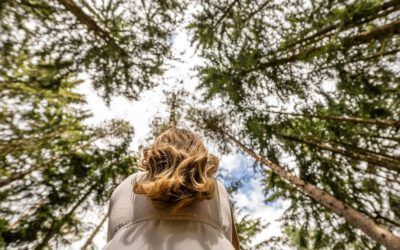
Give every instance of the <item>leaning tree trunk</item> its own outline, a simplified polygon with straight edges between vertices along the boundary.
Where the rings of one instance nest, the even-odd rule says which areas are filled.
[[[176,114],[178,106],[177,99],[177,93],[173,92],[175,93],[172,93],[168,101],[170,102],[170,115],[168,123],[169,128],[170,127],[176,127],[177,125],[177,114]]]
[[[124,55],[127,53],[119,46],[115,40],[110,34],[110,33],[105,30],[98,25],[95,20],[94,20],[77,5],[74,1],[75,0],[57,0],[59,3],[65,7],[67,11],[68,11],[72,14],[77,18],[79,22],[87,26],[87,27],[90,31],[94,32],[95,35],[106,42],[109,43],[116,49]]]
[[[105,222],[108,217],[108,213],[106,213],[100,222],[93,231],[82,247],[81,250],[85,250],[89,247],[92,242],[94,238],[100,230],[102,226]]]
[[[47,246],[49,242],[54,236],[54,235],[58,234],[63,225],[68,222],[68,221],[72,216],[78,208],[78,207],[82,205],[95,188],[95,185],[94,185],[90,187],[90,188],[76,203],[72,209],[59,221],[56,222],[56,225],[53,224],[50,230],[45,236],[43,240],[35,247],[35,250],[38,250],[43,249]]]
[[[373,220],[352,207],[346,204],[312,184],[306,182],[286,170],[277,164],[257,154],[234,137],[228,133],[220,129],[221,133],[236,144],[239,148],[254,158],[254,159],[270,169],[276,174],[296,187],[300,191],[321,204],[339,216],[344,218],[349,224],[361,230],[367,235],[390,250],[396,250],[400,249],[400,238],[395,235],[380,225],[376,224]]]
[[[376,27],[370,31],[355,35],[346,37],[341,40],[339,45],[335,45],[335,49],[348,49],[354,46],[362,44],[368,43],[373,40],[383,40],[393,36],[400,33],[400,20],[396,20],[388,24]],[[262,70],[267,68],[272,67],[283,65],[289,63],[295,62],[318,52],[321,52],[327,48],[324,46],[319,47],[307,49],[296,54],[286,57],[273,59],[264,63],[260,63],[256,70]],[[248,72],[252,71],[251,68]]]
[[[294,141],[312,146],[313,147],[333,152],[334,153],[340,154],[349,158],[357,160],[366,162],[380,167],[388,169],[393,171],[400,172],[400,160],[396,158],[390,157],[386,155],[384,156],[378,153],[373,154],[369,151],[360,149],[355,147],[351,148],[348,146],[342,149],[334,145],[332,145],[323,141],[319,141],[315,140],[298,138],[293,136],[281,135],[283,139]]]
[[[56,160],[62,155],[54,155],[54,156],[48,159],[43,162],[33,166],[25,170],[18,173],[14,173],[13,175],[6,179],[0,179],[0,188],[10,184],[14,182],[15,181],[23,179],[26,176],[40,169],[42,169],[50,165],[48,164],[53,164],[55,160]],[[101,136],[97,136],[93,138],[87,142],[73,148],[72,148],[70,152],[75,151],[76,151],[83,148],[93,142],[103,137],[106,137],[103,135]]]
[[[369,16],[365,16],[365,18],[360,20],[361,21],[347,23],[346,26],[341,26],[343,25],[340,20],[328,25],[323,27],[315,33],[307,36],[297,41],[289,43],[289,44],[279,49],[274,53],[290,49],[295,47],[302,46],[306,46],[316,42],[322,39],[327,37],[327,34],[333,31],[338,29],[343,30],[351,28],[355,26],[363,24],[374,20],[380,18],[400,9],[400,0],[391,0],[393,1],[386,2],[379,6],[375,7],[374,11],[370,11],[376,13],[376,15]]]
[[[62,128],[62,130],[43,134],[36,137],[33,136],[28,138],[12,139],[8,140],[4,140],[0,142],[0,151],[1,155],[6,155],[13,151],[13,150],[18,149],[25,148],[23,149],[35,147],[36,149],[38,146],[38,141],[41,140],[48,139],[50,140],[55,138],[56,137],[60,136],[67,131],[67,128]]]
[[[240,1],[237,0],[233,0],[231,4],[229,4],[229,5],[224,11],[219,19],[215,22],[214,26],[216,27],[220,25],[220,24],[226,16],[227,16],[234,6],[236,4]]]
[[[395,120],[379,119],[367,119],[359,117],[347,116],[324,115],[315,114],[301,113],[295,113],[280,111],[273,111],[269,110],[268,113],[281,114],[281,115],[294,116],[313,118],[316,118],[324,120],[331,120],[345,122],[360,124],[375,125],[380,126],[391,127],[400,128],[400,121]]]
[[[14,229],[20,226],[21,222],[29,217],[42,206],[44,205],[47,200],[47,197],[43,197],[36,203],[31,207],[25,210],[21,216],[12,224],[10,226],[11,229]]]

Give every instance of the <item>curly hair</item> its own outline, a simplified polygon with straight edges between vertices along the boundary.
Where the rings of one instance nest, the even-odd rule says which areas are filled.
[[[140,168],[145,171],[145,177],[134,184],[133,189],[135,193],[147,196],[158,206],[169,207],[174,211],[178,210],[189,205],[193,202],[212,198],[214,194],[216,184],[215,175],[218,169],[219,161],[217,157],[209,153],[198,135],[188,130],[175,128],[170,128],[157,137],[153,145],[143,150],[143,157],[140,163]]]

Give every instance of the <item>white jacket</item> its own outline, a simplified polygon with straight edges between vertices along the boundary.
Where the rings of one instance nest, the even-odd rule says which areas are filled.
[[[129,177],[119,185],[113,193],[110,201],[109,210],[109,218],[107,239],[108,243],[103,249],[108,250],[138,249],[161,250],[192,250],[213,249],[217,250],[234,249],[231,241],[237,239],[236,230],[233,223],[233,218],[227,192],[223,184],[217,181],[217,187],[213,199],[195,202],[185,209],[173,215],[154,207],[150,199],[143,195],[135,194],[132,187],[136,180],[143,177],[144,173],[136,173]]]

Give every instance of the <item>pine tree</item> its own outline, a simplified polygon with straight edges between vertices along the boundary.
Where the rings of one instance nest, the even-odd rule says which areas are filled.
[[[240,249],[246,250],[249,249],[259,249],[265,246],[268,247],[268,242],[267,240],[263,242],[259,243],[254,246],[253,243],[254,237],[258,234],[262,232],[262,230],[268,227],[268,224],[265,223],[262,218],[255,218],[251,217],[249,213],[244,209],[238,206],[234,198],[239,191],[239,190],[243,185],[243,179],[233,179],[231,173],[220,173],[223,171],[220,171],[219,176],[222,180],[231,180],[224,183],[228,192],[230,196],[230,203],[233,208],[235,215],[236,228],[238,235],[240,245]]]
[[[30,1],[2,1],[0,8],[1,19],[0,24],[2,36],[0,42],[2,58],[19,52],[23,49],[29,48],[29,56],[38,60],[42,57],[50,58],[56,62],[68,63],[68,67],[62,67],[65,72],[83,73],[89,76],[93,85],[106,100],[110,100],[111,95],[122,95],[135,100],[141,91],[155,86],[156,80],[153,76],[162,74],[164,61],[169,55],[168,35],[179,20],[179,11],[181,7],[176,1],[143,1],[135,2],[122,0],[114,1],[70,0]],[[48,87],[57,88],[57,85]],[[8,62],[3,62],[2,67]]]
[[[190,27],[194,33],[194,41],[207,62],[200,70],[201,86],[206,91],[205,100],[216,96],[224,100],[220,108],[228,115],[226,129],[237,130],[238,141],[252,148],[275,163],[287,165],[292,172],[298,173],[301,179],[326,190],[344,202],[395,233],[398,229],[396,202],[400,193],[398,169],[399,163],[398,153],[399,89],[396,57],[399,50],[398,23],[399,1],[285,1],[279,4],[272,1],[228,1],[224,2],[208,1],[198,13]],[[289,229],[298,232],[304,245],[309,245],[307,241],[315,241],[317,235],[328,245],[341,249],[352,246],[372,249],[378,245],[359,233],[312,199],[300,195],[273,173],[267,172],[265,183],[268,202],[281,197],[289,198],[293,202],[283,219]],[[210,133],[215,139],[220,137]]]
[[[381,244],[393,249],[400,224],[399,141],[400,102],[398,61],[400,22],[399,18],[400,0],[321,1],[274,1],[202,0],[196,2],[195,14],[190,25],[194,43],[207,63],[198,70],[202,89],[206,90],[205,101],[218,96],[223,101],[220,118],[225,121],[223,129],[207,133],[224,153],[229,146],[229,139],[263,165],[272,166],[272,170],[259,169],[265,176],[264,182],[267,203],[282,198],[290,199],[291,205],[282,219],[285,233],[295,247],[307,249],[327,248],[342,249],[378,249]],[[82,96],[72,91],[79,83],[77,75],[88,76],[107,102],[114,95],[120,94],[135,100],[141,91],[155,86],[157,79],[153,77],[163,73],[163,61],[169,56],[168,34],[179,20],[185,5],[184,1],[90,1],[86,0],[18,1],[5,0],[0,3],[0,108],[0,174],[0,222],[1,246],[38,249],[68,242],[82,235],[80,214],[91,206],[103,204],[119,181],[131,173],[135,158],[129,150],[132,129],[123,121],[114,121],[102,128],[87,126],[84,121],[91,115],[79,107],[85,102]],[[171,95],[168,101],[171,111],[167,121],[161,118],[153,120],[154,137],[169,126],[175,126],[180,118],[178,96]],[[257,220],[248,220],[244,216],[242,241],[244,245],[262,227]],[[341,204],[346,204],[352,215],[342,210]],[[322,196],[316,196],[306,186],[318,191]],[[333,205],[319,197],[334,199]],[[195,114],[201,125],[205,118]],[[16,210],[23,203],[25,211]],[[377,234],[382,229],[385,236]]]
[[[265,172],[269,175],[266,179],[266,191],[274,191],[266,201],[272,201],[279,197],[287,197],[292,199],[292,205],[286,213],[291,213],[287,219],[289,223],[296,223],[296,217],[292,217],[294,213],[302,213],[304,208],[307,218],[304,222],[299,218],[299,224],[304,223],[301,230],[307,231],[307,227],[311,227],[309,217],[313,215],[315,220],[319,225],[333,219],[325,218],[321,214],[332,212],[339,216],[344,218],[349,224],[363,231],[364,233],[389,249],[396,249],[400,243],[400,239],[388,230],[381,226],[375,218],[368,213],[368,208],[369,204],[356,204],[356,209],[350,205],[354,203],[354,200],[349,203],[343,203],[343,199],[339,200],[337,197],[344,198],[346,202],[352,198],[349,197],[350,191],[340,193],[334,191],[335,196],[332,196],[329,191],[321,189],[316,185],[321,184],[329,186],[329,182],[315,178],[315,176],[308,176],[304,173],[306,165],[300,161],[299,164],[300,178],[275,162],[278,162],[276,146],[268,147],[268,156],[275,160],[270,160],[256,153],[249,147],[243,144],[244,138],[238,139],[226,131],[227,125],[222,123],[215,117],[225,117],[222,115],[213,116],[205,112],[194,111],[194,115],[192,117],[199,126],[210,131],[212,135],[217,134],[221,135],[219,140],[224,140],[228,139],[243,151],[247,153],[264,166],[272,170]],[[297,189],[312,199],[311,200],[300,197],[296,197],[292,192]],[[260,126],[256,127],[253,122],[253,132],[257,129],[262,133],[264,128]],[[355,231],[344,228],[343,232],[348,236]],[[311,201],[312,208],[316,206],[318,209],[309,211],[310,207],[304,203]],[[253,136],[255,144],[269,143],[262,139],[257,143],[257,139]],[[369,247],[368,241],[359,244]],[[385,226],[388,221],[382,221]],[[253,144],[251,147],[260,147]],[[330,228],[323,228],[322,231]],[[338,243],[336,247],[341,247]],[[264,147],[261,152],[264,152]],[[384,198],[380,197],[378,200]],[[387,234],[387,236],[382,235]]]
[[[347,70],[362,69],[377,70],[379,66],[389,70],[387,62],[395,60],[399,45],[398,41],[399,27],[398,13],[400,5],[398,1],[377,1],[373,0],[355,1],[314,1],[310,2],[298,1],[285,1],[279,4],[272,1],[258,1],[244,2],[232,0],[222,3],[218,1],[206,1],[190,26],[194,34],[193,40],[209,63],[200,68],[201,86],[207,89],[207,98],[217,95],[226,100],[240,106],[245,104],[244,100],[251,100],[255,103],[269,95],[277,96],[284,100],[291,95],[302,98],[306,98],[327,79],[335,80],[335,75],[339,73],[338,66]],[[378,79],[380,74],[375,74]]]
[[[81,108],[85,98],[74,90],[80,82],[73,74],[67,74],[65,68],[59,66],[63,63],[43,59],[37,63],[25,53],[7,57],[14,62],[7,69],[0,72],[1,118],[0,158],[1,184],[0,196],[1,204],[0,243],[2,247],[42,249],[46,247],[69,244],[73,240],[79,239],[84,231],[82,214],[94,206],[104,205],[114,188],[123,178],[132,173],[136,158],[129,148],[134,129],[126,122],[114,120],[98,127],[84,125],[90,113]]]

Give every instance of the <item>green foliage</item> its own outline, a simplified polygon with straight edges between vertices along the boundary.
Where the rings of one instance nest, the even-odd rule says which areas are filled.
[[[65,72],[83,73],[88,74],[94,87],[109,101],[112,95],[123,95],[129,98],[136,99],[142,90],[155,86],[157,79],[153,76],[162,74],[164,61],[169,55],[169,48],[167,36],[179,19],[178,10],[183,7],[176,1],[142,1],[136,2],[120,0],[99,2],[90,0],[76,1],[33,1],[3,1],[0,9],[2,17],[0,23],[2,34],[0,41],[1,51],[1,57],[6,59],[10,55],[21,52],[21,48],[29,48],[27,55],[34,60],[43,57],[52,58],[56,64],[68,62],[68,67],[64,67]]]
[[[58,244],[68,244],[80,238],[84,230],[81,214],[92,209],[92,206],[104,205],[115,187],[124,178],[133,172],[133,166],[136,162],[136,158],[128,148],[133,134],[133,129],[127,122],[114,120],[99,127],[85,126],[86,120],[91,115],[81,107],[85,98],[74,90],[80,82],[71,74],[67,73],[68,63],[59,63],[43,59],[37,63],[22,52],[21,54],[6,58],[14,61],[9,68],[2,67],[0,91],[1,99],[0,105],[1,113],[0,125],[1,129],[0,146],[1,177],[0,182],[1,244],[10,248],[41,248]]]
[[[399,180],[399,123],[400,103],[398,62],[399,40],[398,20],[399,4],[395,1],[362,0],[358,1],[267,1],[206,1],[189,27],[194,34],[193,41],[206,59],[206,65],[200,68],[200,86],[205,92],[205,100],[211,100],[215,97],[222,98],[221,112],[212,112],[218,126],[208,126],[210,119],[200,112],[195,120],[199,127],[206,128],[213,138],[221,135],[220,127],[244,145],[299,176],[302,180],[317,186],[371,218],[391,231],[398,230],[398,212],[395,206],[400,191]],[[377,244],[317,202],[298,192],[292,185],[267,170],[264,182],[266,201],[271,202],[281,198],[289,199],[292,203],[282,219],[288,229],[284,233],[289,236],[292,245],[300,249],[378,249]]]
[[[246,2],[230,1],[223,4],[208,0],[189,27],[194,31],[193,42],[198,44],[202,54],[210,63],[200,69],[201,87],[206,88],[208,97],[218,94],[227,101],[232,101],[237,105],[245,100],[264,98],[268,95],[275,95],[284,100],[290,95],[295,95],[305,99],[305,94],[309,94],[314,86],[320,86],[321,80],[331,76],[333,67],[346,64],[365,68],[371,59],[379,59],[378,65],[382,65],[385,57],[393,59],[398,47],[396,20],[391,18],[398,11],[398,4],[394,1],[385,2],[367,0],[351,2],[329,1],[317,1],[310,3],[295,1],[287,1],[279,4],[269,1],[258,1]],[[215,32],[207,38],[211,41],[204,41],[203,34],[207,29]],[[383,31],[383,23],[394,28]],[[242,25],[235,25],[238,16]]]
[[[240,193],[240,189],[243,185],[243,180],[241,179],[232,180],[232,176],[231,173],[227,173],[223,174],[220,174],[220,178],[224,179],[231,180],[227,185],[227,189],[230,196],[231,206],[233,209],[234,216],[236,224],[236,228],[238,235],[240,245],[240,249],[249,249],[260,248],[267,245],[265,241],[254,246],[253,242],[254,238],[266,228],[269,226],[260,218],[255,218],[249,214],[249,212],[242,208],[238,207],[237,203],[234,198],[235,194]]]
[[[399,74],[399,2],[392,0],[327,1],[317,0],[307,1],[293,0],[275,1],[199,0],[189,14],[194,13],[187,27],[200,55],[205,59],[205,64],[198,68],[201,90],[205,90],[204,99],[211,103],[216,97],[223,101],[219,107],[206,111],[191,108],[185,118],[191,121],[225,153],[233,149],[222,130],[237,138],[236,144],[242,144],[297,175],[304,181],[320,188],[392,231],[399,230],[400,185],[399,130],[400,99]],[[164,73],[164,61],[170,56],[167,38],[182,16],[186,1],[65,1],[20,0],[0,2],[0,98],[0,175],[0,235],[0,247],[39,248],[68,243],[79,238],[83,233],[80,213],[105,202],[116,185],[131,172],[136,159],[128,148],[133,133],[131,127],[123,121],[113,121],[102,127],[95,128],[84,123],[91,114],[81,108],[85,98],[73,90],[82,82],[77,76],[87,77],[107,102],[115,94],[137,99],[140,92],[156,85],[157,76]],[[284,236],[267,240],[258,247],[269,246],[279,241],[300,249],[380,249],[378,244],[316,201],[304,195],[277,175],[255,165],[253,169],[265,175],[263,182],[266,202],[271,203],[279,199],[289,199],[291,203],[281,220],[284,225]],[[243,248],[250,248],[250,239],[264,228],[262,221],[245,216],[238,222]],[[172,107],[168,124],[162,117],[153,121],[153,138],[183,116]],[[16,210],[22,203],[25,211]]]
[[[251,219],[248,215],[244,215],[236,224],[236,226],[238,233],[240,245],[240,248],[245,250],[248,249],[252,249],[252,244],[251,244],[255,236],[263,230],[266,226],[267,225],[263,224],[261,219],[259,218],[255,219]]]

